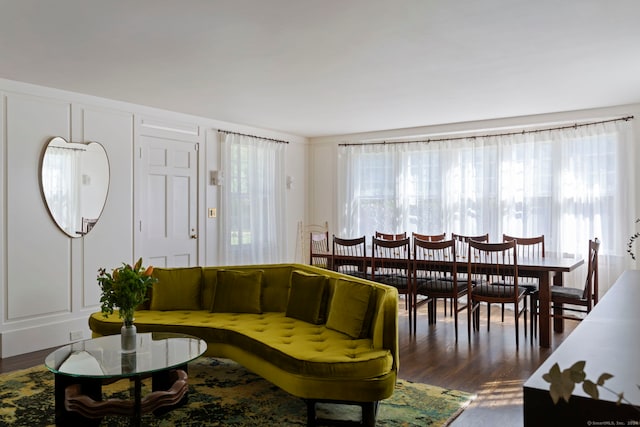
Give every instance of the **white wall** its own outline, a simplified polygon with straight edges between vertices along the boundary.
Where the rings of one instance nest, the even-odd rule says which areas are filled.
[[[217,207],[217,191],[206,183],[208,171],[218,169],[218,146],[214,130],[218,128],[288,141],[286,174],[294,177],[294,188],[288,191],[287,210],[289,229],[286,237],[289,261],[295,259],[297,221],[305,221],[307,140],[297,136],[172,112],[12,81],[0,79],[0,238],[0,358],[70,343],[70,332],[80,332],[85,339],[90,336],[87,321],[89,313],[99,310],[99,288],[96,281],[97,269],[102,266],[110,268],[136,259],[134,226],[135,148],[140,135],[139,124],[143,119],[154,123],[159,132],[172,132],[186,125],[197,132],[194,138],[204,146],[200,157],[199,172],[200,211],[198,215],[199,257],[200,264],[214,265],[217,261],[216,246],[216,220],[206,218],[206,207]],[[44,145],[54,136],[61,136],[73,142],[97,141],[104,146],[108,154],[111,172],[110,187],[103,214],[91,233],[80,239],[71,239],[59,230],[50,217],[41,195],[39,180],[39,168]]]

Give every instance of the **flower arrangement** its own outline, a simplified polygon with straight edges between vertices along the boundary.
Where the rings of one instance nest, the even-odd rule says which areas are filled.
[[[102,291],[102,295],[100,300],[102,314],[106,317],[114,312],[114,308],[119,308],[119,317],[123,319],[125,325],[130,327],[133,323],[135,309],[141,304],[147,300],[147,293],[149,289],[158,279],[152,277],[153,267],[151,266],[145,269],[142,265],[142,257],[132,266],[125,263],[120,267],[113,269],[111,273],[107,272],[103,267],[99,269],[97,279]]]

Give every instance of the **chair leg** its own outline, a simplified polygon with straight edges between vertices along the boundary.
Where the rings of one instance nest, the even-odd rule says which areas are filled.
[[[524,326],[524,335],[526,338],[527,334],[527,320],[528,310],[527,297],[525,294],[525,298],[523,300],[523,307],[522,311]]]
[[[453,316],[454,314],[454,325],[456,343],[458,340],[458,302],[457,298],[452,298],[451,304],[453,304],[452,311]],[[446,304],[446,299],[445,301],[445,306]]]
[[[514,311],[515,315],[515,324],[516,342],[516,349],[520,348],[519,347],[519,308],[517,303]]]
[[[417,295],[413,295],[412,291],[405,294],[405,299],[408,305],[409,317],[409,323],[410,329],[415,335],[417,328]]]
[[[530,325],[530,339],[532,345],[533,343],[535,333],[537,337],[537,313],[536,300],[533,294],[529,295]]]
[[[467,308],[468,326],[468,338],[471,343],[471,332],[473,328],[474,333],[477,329],[476,310],[477,312],[477,303],[470,299],[468,299],[467,304],[468,304]]]
[[[468,338],[469,344],[471,341],[471,337],[472,317],[472,304],[468,299],[467,304],[468,304],[467,308],[467,312]]]

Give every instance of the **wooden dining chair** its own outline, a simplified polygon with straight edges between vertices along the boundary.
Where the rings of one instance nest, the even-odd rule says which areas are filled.
[[[367,269],[366,241],[365,236],[357,238],[340,238],[333,235],[332,264],[334,270],[339,272],[357,277],[368,279],[370,278]]]
[[[468,253],[468,242],[471,240],[482,242],[489,242],[489,235],[488,233],[481,235],[463,235],[452,233],[451,235],[453,240],[455,241],[456,249],[456,255],[459,262],[466,262],[466,258]],[[467,277],[467,273],[458,273],[458,282],[465,281],[466,283]],[[453,315],[453,308],[451,307],[451,312]],[[446,304],[445,306],[445,315],[446,313]],[[476,281],[474,278],[474,285]]]
[[[516,241],[516,248],[518,255],[518,259],[522,262],[523,259],[539,259],[545,257],[545,242],[544,235],[529,237],[519,237],[503,234],[503,242]],[[534,295],[539,289],[538,279],[529,277],[519,277],[519,284],[525,291],[525,299],[528,300],[528,307],[530,323],[530,336],[531,342],[537,335],[537,302]],[[502,307],[502,319],[504,322],[504,304]]]
[[[598,302],[598,256],[600,244],[599,239],[589,240],[587,271],[587,275],[583,289],[560,286],[551,286],[551,302],[552,308],[551,317],[581,321],[583,317],[567,314],[565,314],[565,310],[576,313],[588,314]]]
[[[517,237],[505,234],[503,234],[503,242],[515,240],[517,245],[517,251],[520,258],[524,257],[533,258],[544,258],[545,254],[545,243],[544,235],[542,235],[531,237]]]
[[[489,235],[488,233],[481,235],[475,235],[475,236],[452,233],[452,238],[456,243],[456,252],[459,259],[461,258],[463,259],[467,257],[468,251],[468,242],[472,240],[479,242],[489,242]]]
[[[446,233],[436,234],[423,234],[412,232],[412,236],[413,240],[418,239],[425,241],[435,242],[438,241],[442,241],[446,239]],[[444,311],[445,317],[447,314],[447,299],[443,300],[444,306]],[[453,313],[453,306],[451,300],[450,303],[451,313]],[[438,303],[436,301],[434,304]]]
[[[457,281],[457,263],[454,240],[429,241],[415,238],[413,245],[414,294],[412,298],[413,306],[414,334],[416,330],[417,308],[423,304],[427,304],[428,324],[436,324],[436,304],[438,299],[444,299],[446,308],[447,299],[451,301],[456,341],[458,340],[458,313],[467,308],[467,304],[459,305],[459,298],[466,295],[468,283],[464,281]],[[425,298],[419,300],[420,295]]]
[[[390,240],[399,240],[407,238],[407,233],[405,232],[400,233],[396,234],[390,233],[385,233],[376,231],[375,233],[375,237],[379,239]]]
[[[480,303],[485,302],[488,308],[487,321],[487,330],[490,330],[490,305],[495,303],[514,304],[515,331],[516,335],[516,349],[519,345],[519,319],[524,313],[524,330],[526,335],[527,325],[525,295],[525,290],[518,286],[518,268],[516,242],[512,241],[500,243],[484,243],[469,239],[468,246],[467,264],[468,278],[468,319],[469,337],[472,325],[475,330],[479,330],[480,312]],[[474,279],[476,284],[472,286]]]
[[[446,239],[446,233],[437,234],[431,235],[425,234],[421,234],[414,232],[412,232],[412,238],[415,239],[419,239],[423,241],[427,241],[431,242],[442,241]]]
[[[310,251],[310,265],[316,266],[327,269],[332,269],[332,260],[333,256],[329,247],[329,234],[327,230],[323,232],[311,232],[310,235],[309,247]]]
[[[598,255],[600,243],[599,239],[595,238],[594,240],[589,240],[588,249],[587,273],[583,289],[555,285],[550,287],[551,301],[551,308],[550,317],[579,321],[583,320],[580,315],[587,315],[597,303],[599,298],[598,277]],[[536,323],[539,312],[539,291],[535,291],[532,295],[536,309],[533,313]],[[578,313],[578,315],[565,314],[566,310],[574,313]]]
[[[410,251],[410,239],[406,238],[398,240],[389,240],[372,237],[372,244],[371,269],[371,280],[391,286],[395,287],[400,295],[404,295],[405,301],[405,306],[411,317],[412,295],[412,273]]]

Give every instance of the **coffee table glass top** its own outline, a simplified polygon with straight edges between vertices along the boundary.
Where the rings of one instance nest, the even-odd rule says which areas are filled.
[[[60,348],[49,354],[45,360],[46,367],[54,373],[76,377],[97,378],[120,378],[152,373],[169,369],[183,365],[201,356],[208,349],[205,341],[189,335],[170,333],[138,333],[136,339],[136,351],[130,352],[123,352],[121,348],[121,335],[105,336],[73,343]]]

